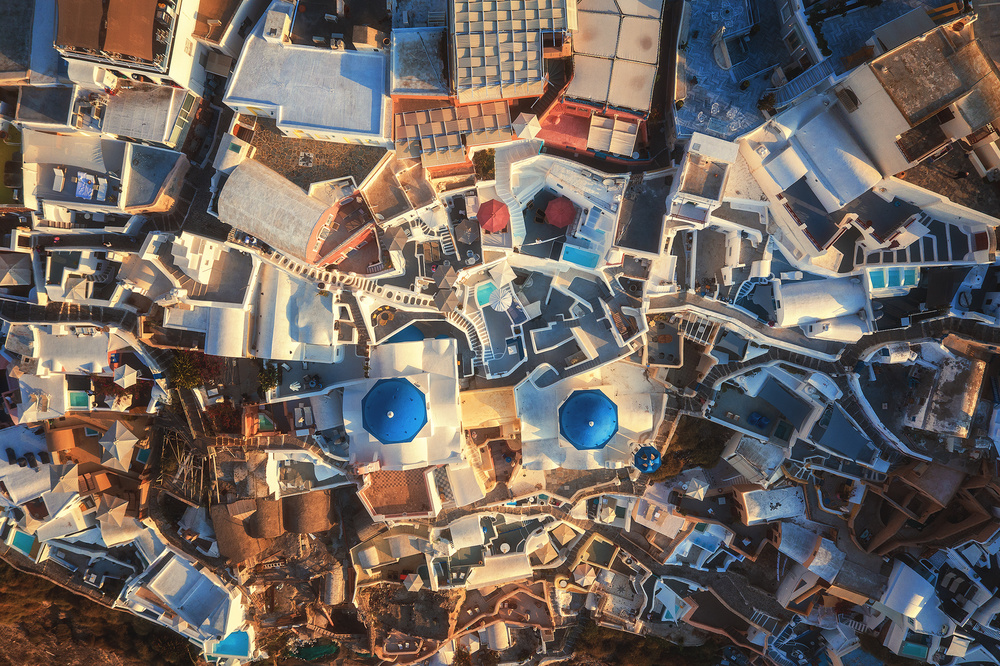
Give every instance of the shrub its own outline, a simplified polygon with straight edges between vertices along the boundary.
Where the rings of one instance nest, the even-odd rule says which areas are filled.
[[[208,407],[205,411],[206,414],[211,421],[217,434],[240,434],[242,430],[241,416],[242,412],[229,402],[219,402]]]
[[[663,456],[660,469],[648,476],[653,482],[672,478],[681,473],[684,469],[700,467],[709,468],[716,464],[734,431],[726,427],[705,419],[684,415],[678,424]]]
[[[168,372],[171,386],[175,388],[192,389],[216,380],[222,372],[224,365],[224,359],[199,352],[183,350],[175,353]]]
[[[281,380],[282,375],[280,366],[276,365],[270,365],[263,362],[261,368],[258,374],[258,379],[259,387],[258,392],[262,397],[267,391],[272,390],[277,387]]]
[[[766,112],[773,115],[775,111],[776,96],[773,92],[766,94],[760,98],[757,104],[757,108],[762,112]]]
[[[495,180],[495,150],[491,148],[478,151],[473,158],[473,163],[475,167],[477,180]]]

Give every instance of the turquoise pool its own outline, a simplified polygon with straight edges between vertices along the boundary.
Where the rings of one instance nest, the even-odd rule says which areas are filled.
[[[243,657],[245,658],[250,656],[250,643],[249,634],[244,631],[238,631],[230,634],[224,639],[218,643],[212,651],[213,655],[220,656]]]
[[[478,305],[482,308],[488,306],[490,297],[497,288],[493,282],[486,282],[477,286],[476,295]]]
[[[145,464],[148,460],[150,455],[150,449],[140,449],[136,456],[136,461],[141,464]]]
[[[88,394],[84,391],[69,391],[70,406],[74,408],[90,408],[90,402]]]
[[[598,255],[592,252],[587,251],[571,245],[565,245],[562,252],[562,259],[586,268],[592,269],[596,269],[600,259]]]
[[[30,553],[35,542],[35,537],[19,530],[15,530],[11,545],[26,556],[30,556]]]
[[[869,273],[869,278],[873,289],[908,287],[916,286],[919,280],[919,269],[912,267],[890,267],[872,270]]]

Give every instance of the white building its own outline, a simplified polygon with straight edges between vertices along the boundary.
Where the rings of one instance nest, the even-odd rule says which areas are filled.
[[[389,148],[393,147],[391,102],[388,96],[388,64],[384,54],[290,44],[292,3],[275,0],[248,38],[228,85],[224,103],[238,113],[273,118],[278,129],[288,136],[348,143],[356,142]]]
[[[350,458],[353,465],[374,469],[401,470],[462,463],[462,437],[457,368],[457,342],[449,339],[390,344],[375,347],[372,352],[369,379],[347,386],[344,391],[344,411],[345,425],[350,436]]]

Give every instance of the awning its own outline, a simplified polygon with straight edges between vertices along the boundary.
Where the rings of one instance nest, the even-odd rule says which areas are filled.
[[[151,62],[153,57],[154,22],[157,0],[110,0],[107,15],[107,28],[103,50],[108,52],[131,56]]]
[[[56,44],[62,46],[96,50],[100,49],[100,31],[103,18],[103,7],[102,0],[57,0],[57,27]]]
[[[74,167],[104,174],[107,170],[104,160],[102,139],[98,136],[92,137],[81,135],[57,135],[25,129],[22,140],[24,164],[48,164]]]

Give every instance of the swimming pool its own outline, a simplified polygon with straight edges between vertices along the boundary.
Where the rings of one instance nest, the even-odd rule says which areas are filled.
[[[260,431],[272,431],[276,430],[274,422],[271,417],[266,414],[262,412],[258,412],[258,427]]]
[[[30,556],[30,553],[35,542],[35,537],[20,530],[15,530],[12,541],[12,546],[26,556]]]
[[[488,306],[490,297],[497,288],[493,282],[489,281],[478,285],[476,289],[476,297],[478,305],[482,308]]]
[[[419,341],[424,340],[425,336],[423,332],[413,324],[410,324],[390,336],[385,342],[393,343]]]
[[[919,269],[912,267],[886,267],[888,268],[872,269],[869,272],[869,277],[872,289],[898,288],[903,287],[909,288],[915,286],[919,280]]]
[[[216,656],[250,657],[250,641],[248,633],[244,631],[238,631],[230,634],[224,639],[215,645],[211,652]]]
[[[597,267],[600,257],[596,254],[571,245],[564,245],[562,253],[562,259],[586,268],[593,269]]]
[[[69,391],[70,406],[74,408],[89,408],[90,402],[87,392],[83,391],[71,390],[73,391]]]

